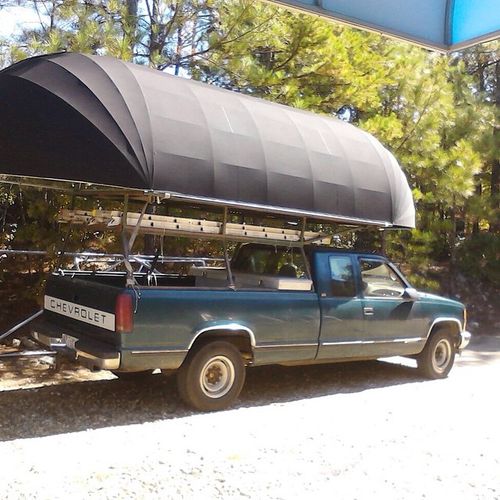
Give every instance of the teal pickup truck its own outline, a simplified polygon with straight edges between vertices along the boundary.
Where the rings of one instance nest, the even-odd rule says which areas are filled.
[[[155,369],[176,370],[180,395],[192,407],[203,410],[214,410],[228,407],[238,396],[244,383],[246,367],[270,364],[295,365],[369,359],[398,355],[416,358],[421,372],[429,378],[446,378],[453,365],[455,355],[469,343],[470,335],[466,330],[466,312],[464,306],[456,301],[416,291],[394,265],[382,256],[311,246],[298,253],[286,247],[252,243],[240,245],[231,260],[231,280],[223,267],[193,267],[186,273],[156,275],[153,286],[145,275],[135,274],[136,286],[127,288],[124,273],[76,273],[50,276],[46,286],[43,315],[32,326],[32,338],[53,350],[60,350],[92,369],[109,369],[119,377],[136,377],[151,374]]]

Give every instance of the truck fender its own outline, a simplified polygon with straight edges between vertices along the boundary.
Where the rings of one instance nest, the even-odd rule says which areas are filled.
[[[194,333],[188,348],[190,352],[198,343],[204,340],[225,338],[229,341],[240,338],[246,339],[245,345],[237,345],[242,353],[253,359],[253,354],[256,343],[254,332],[247,326],[237,323],[232,322],[230,323],[223,323],[213,324],[199,328]]]
[[[430,326],[427,334],[426,341],[429,340],[433,332],[440,328],[447,328],[452,336],[456,338],[458,342],[462,331],[462,324],[460,320],[456,318],[450,317],[439,317],[435,318]]]

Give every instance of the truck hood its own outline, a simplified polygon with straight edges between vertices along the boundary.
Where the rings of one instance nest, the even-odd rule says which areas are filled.
[[[419,294],[421,298],[427,300],[427,301],[436,302],[443,304],[451,305],[459,308],[463,308],[465,307],[462,303],[458,301],[433,294],[419,291]]]

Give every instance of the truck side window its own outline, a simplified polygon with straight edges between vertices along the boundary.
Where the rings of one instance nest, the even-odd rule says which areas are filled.
[[[306,269],[302,254],[298,248],[266,246],[242,245],[232,260],[231,265],[233,272],[300,278],[306,276]]]
[[[356,294],[354,276],[351,258],[346,256],[330,256],[329,261],[331,276],[331,295],[337,297],[354,297]]]
[[[386,263],[379,260],[360,259],[361,275],[364,295],[368,297],[401,297],[405,291],[405,286],[396,274]]]

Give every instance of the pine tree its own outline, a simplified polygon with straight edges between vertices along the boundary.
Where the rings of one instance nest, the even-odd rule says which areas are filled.
[[[0,64],[5,65],[35,54],[69,50],[95,54],[106,54],[274,101],[334,116],[341,106],[349,105],[356,109],[360,127],[374,134],[396,155],[412,187],[418,215],[418,228],[412,232],[391,233],[386,242],[387,251],[403,263],[417,280],[417,284],[436,286],[426,271],[434,264],[451,262],[453,266],[496,280],[492,262],[497,261],[499,220],[499,42],[491,42],[448,57],[358,30],[339,26],[321,19],[292,12],[266,3],[247,0],[126,0],[47,0],[43,2],[15,0],[40,11],[40,24],[24,30],[22,34],[0,42]],[[44,204],[36,202],[38,194],[20,204],[19,198],[4,190],[0,194],[27,223],[43,216]],[[11,236],[21,246],[31,240],[46,246],[48,231],[41,235],[26,228]],[[477,248],[474,238],[480,238],[487,250],[485,260],[468,258]],[[54,217],[48,204],[46,210],[47,221]]]

